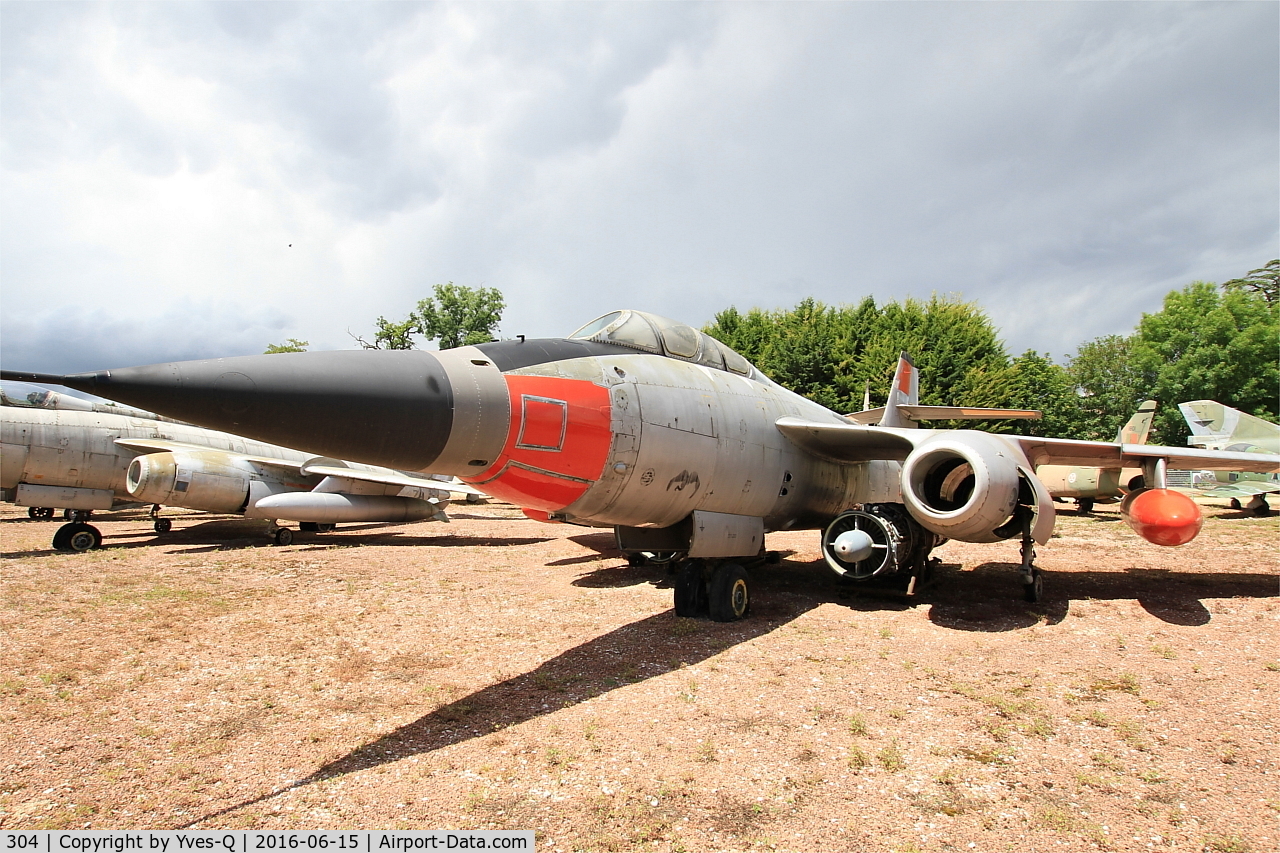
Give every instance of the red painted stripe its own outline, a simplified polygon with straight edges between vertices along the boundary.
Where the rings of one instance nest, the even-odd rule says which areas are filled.
[[[542,376],[506,375],[512,415],[507,441],[502,453],[492,466],[479,476],[465,479],[493,496],[530,509],[552,511],[563,509],[581,497],[602,472],[612,439],[609,390],[588,381]]]

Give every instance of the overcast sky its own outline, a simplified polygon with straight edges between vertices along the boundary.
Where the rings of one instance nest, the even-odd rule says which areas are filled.
[[[810,295],[831,304],[958,293],[984,307],[1014,354],[1033,347],[1061,361],[1086,339],[1128,331],[1172,289],[1198,279],[1223,282],[1280,255],[1280,3],[1250,3],[302,3],[0,3],[0,343],[5,367],[63,372],[254,352],[293,336],[319,349],[351,348],[380,315],[401,319],[439,281],[500,288],[508,302],[500,335],[561,336],[604,311],[633,306],[702,326],[724,307],[787,307]]]

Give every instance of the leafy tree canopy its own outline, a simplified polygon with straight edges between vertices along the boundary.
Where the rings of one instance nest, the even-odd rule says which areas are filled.
[[[497,288],[472,288],[448,283],[435,285],[433,296],[419,301],[416,309],[400,322],[378,316],[372,343],[356,335],[356,339],[365,349],[406,350],[415,348],[414,335],[437,341],[440,350],[490,341],[500,321],[506,302]]]
[[[309,342],[293,338],[289,338],[285,344],[269,344],[263,354],[268,354],[292,352],[306,352]]]

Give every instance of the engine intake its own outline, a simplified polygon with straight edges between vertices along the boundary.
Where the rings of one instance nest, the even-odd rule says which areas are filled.
[[[877,576],[885,576],[922,566],[932,548],[941,543],[939,538],[922,528],[900,504],[871,504],[857,510],[846,511],[833,520],[823,532],[822,548],[827,564],[840,576],[855,580],[864,580]]]
[[[248,501],[249,474],[228,464],[222,454],[212,459],[197,451],[188,453],[161,452],[139,456],[131,462],[126,475],[126,486],[132,497],[145,502],[215,512],[241,512]]]
[[[962,434],[943,435],[925,442],[909,455],[902,468],[902,497],[913,518],[926,529],[941,536],[969,542],[996,542],[1018,534],[1020,525],[1010,524],[1020,502],[1019,497],[1028,490],[1014,452],[998,438],[985,433],[967,431]]]

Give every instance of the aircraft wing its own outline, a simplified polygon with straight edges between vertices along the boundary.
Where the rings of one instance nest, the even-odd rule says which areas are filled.
[[[1035,410],[1022,410],[970,407],[912,405],[900,404],[895,407],[914,421],[933,420],[1026,419],[1039,419],[1043,417],[1042,412]],[[883,406],[878,408],[846,414],[845,418],[857,424],[878,424],[886,410]]]
[[[1109,468],[1140,467],[1144,460],[1164,459],[1169,470],[1228,470],[1264,473],[1280,471],[1280,455],[1215,451],[1187,448],[1047,438],[999,434],[995,436],[1017,444],[1033,466],[1051,464]],[[785,416],[776,421],[776,426],[792,443],[816,456],[837,462],[854,463],[876,460],[904,461],[916,446],[941,433],[935,431],[891,428],[847,423],[826,423]],[[965,431],[946,431],[951,435],[960,435]]]
[[[1280,471],[1280,455],[1239,452],[1213,451],[1194,448],[1100,442],[1020,436],[1006,436],[1018,443],[1032,464],[1037,466],[1046,464],[1090,466],[1107,468],[1126,467],[1140,467],[1145,460],[1164,459],[1169,470],[1221,470],[1266,473]]]
[[[1280,491],[1280,482],[1270,481],[1243,481],[1233,484],[1227,484],[1206,488],[1198,488],[1199,495],[1206,497],[1229,498],[1251,498],[1257,495]]]
[[[187,452],[196,451],[205,453],[210,452],[222,453],[259,464],[285,468],[296,471],[301,468],[303,462],[274,457],[246,454],[220,448],[164,439],[132,438],[117,438],[114,443],[122,447],[144,454],[159,452]]]
[[[332,464],[333,460],[321,459],[301,464],[301,469],[304,474],[324,476],[388,485],[487,496],[487,494],[469,485],[453,480],[439,480],[423,475],[416,475],[389,469],[355,468]]]
[[[794,417],[784,417],[776,420],[776,426],[792,443],[816,456],[833,461],[852,463],[876,460],[905,460],[917,444],[906,433],[917,432],[922,440],[930,435],[929,431],[899,429],[864,425],[816,422]]]

